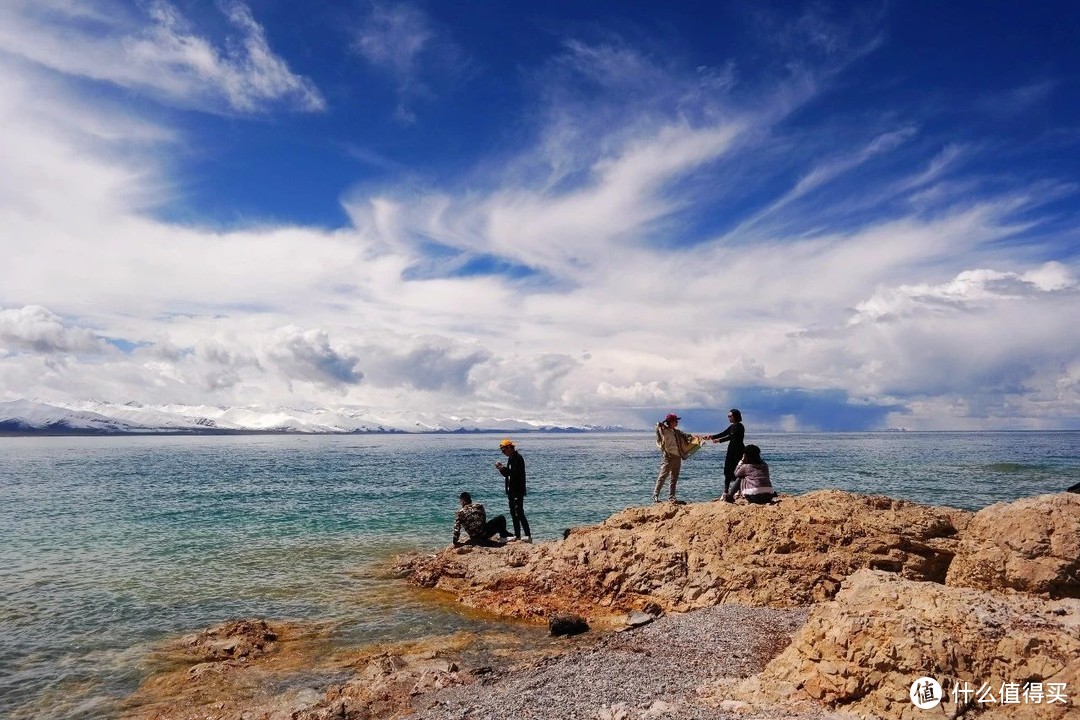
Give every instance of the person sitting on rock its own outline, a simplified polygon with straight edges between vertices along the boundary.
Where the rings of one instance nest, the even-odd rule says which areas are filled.
[[[456,547],[463,544],[489,546],[493,545],[492,536],[497,534],[504,543],[510,535],[507,529],[505,516],[499,515],[488,522],[483,505],[479,503],[473,503],[471,496],[468,492],[462,492],[459,496],[461,508],[457,511],[453,534],[452,544]],[[463,528],[468,535],[468,540],[464,543],[459,542],[460,533]]]
[[[769,466],[761,459],[760,448],[756,445],[751,444],[745,446],[742,458],[733,473],[739,485],[739,492],[750,504],[768,504],[775,498],[776,494],[770,480]]]

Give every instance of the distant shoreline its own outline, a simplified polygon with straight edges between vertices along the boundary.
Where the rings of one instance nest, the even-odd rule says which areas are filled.
[[[390,435],[409,436],[442,435],[526,434],[642,434],[649,430],[611,429],[556,428],[521,429],[495,429],[420,430],[412,431],[395,429],[330,432],[279,430],[224,429],[186,430],[105,431],[89,429],[55,429],[0,430],[0,438],[13,437],[170,437],[185,436],[196,437],[219,436],[287,436],[306,437],[311,436],[336,437]]]
[[[604,434],[629,435],[650,433],[652,429],[574,428],[560,428],[511,429],[402,430],[398,429],[362,430],[334,432],[279,430],[231,429],[107,431],[88,429],[37,429],[15,430],[0,429],[0,438],[51,437],[164,437],[265,436],[328,437],[383,436],[482,435],[504,434],[511,435],[600,435]],[[940,435],[950,434],[979,435],[1057,434],[1080,433],[1080,429],[1021,429],[999,430],[907,430],[884,429],[880,430],[813,430],[797,431],[763,430],[755,432],[755,436],[839,435]]]

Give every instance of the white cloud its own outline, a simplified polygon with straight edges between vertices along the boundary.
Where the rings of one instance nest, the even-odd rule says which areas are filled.
[[[0,309],[0,353],[34,352],[46,355],[58,353],[78,353],[101,354],[108,350],[107,343],[88,330],[66,324],[56,315],[41,306],[31,305],[20,308]]]
[[[356,349],[367,382],[379,387],[406,387],[422,391],[461,394],[473,391],[472,370],[491,357],[491,353],[480,345],[473,343],[454,342],[442,336],[424,336],[409,338],[384,337],[380,343]]]
[[[0,6],[0,49],[65,75],[88,78],[147,93],[169,104],[215,112],[257,113],[279,103],[303,111],[322,111],[327,104],[311,80],[293,73],[286,62],[271,50],[263,29],[245,4],[231,0],[220,5],[234,32],[220,47],[186,20],[177,8],[164,0],[153,0],[145,4],[146,15],[132,13],[129,6],[105,0],[89,4],[39,3],[34,0],[14,0]]]
[[[419,9],[406,4],[387,6],[376,4],[362,27],[358,30],[354,41],[357,52],[374,65],[384,67],[404,81],[415,71],[419,55],[433,36],[427,16]]]
[[[417,121],[413,106],[417,100],[431,98],[436,94],[428,84],[434,77],[450,81],[463,65],[459,49],[442,33],[437,32],[432,19],[420,8],[409,3],[398,2],[393,4],[375,2],[354,33],[353,46],[355,52],[372,66],[388,74],[395,81],[398,100],[395,116],[402,122],[411,123]]]
[[[969,270],[962,272],[949,282],[938,285],[904,285],[894,289],[882,290],[869,299],[857,305],[855,314],[849,321],[849,325],[886,322],[923,315],[930,316],[985,308],[987,304],[1023,300],[1042,293],[1052,293],[1075,289],[1078,283],[1066,267],[1058,262],[1050,262],[1021,274],[983,269]]]
[[[1080,396],[1075,310],[1077,266],[1071,256],[1047,263],[1046,248],[1062,238],[1049,229],[1034,243],[1006,243],[1038,226],[1044,191],[1018,182],[988,195],[973,176],[952,176],[981,147],[929,141],[922,156],[912,126],[901,121],[850,140],[848,152],[833,147],[791,159],[793,182],[772,185],[772,162],[791,146],[779,121],[814,93],[819,80],[803,75],[740,104],[730,95],[739,74],[735,67],[683,77],[624,47],[571,43],[556,68],[602,88],[589,99],[558,88],[558,71],[537,91],[548,105],[534,143],[515,157],[482,160],[466,182],[425,191],[393,185],[352,194],[345,204],[353,225],[339,231],[272,225],[224,230],[174,224],[149,215],[146,208],[167,203],[173,177],[165,159],[185,140],[175,129],[124,108],[86,99],[25,63],[0,59],[0,118],[13,141],[0,146],[0,303],[0,396],[198,404],[340,406],[633,423],[656,407],[728,407],[741,388],[800,389],[906,408],[887,424],[929,427],[1038,425],[1069,422]],[[157,90],[181,98],[212,91],[231,108],[304,94],[277,83],[263,35],[244,6],[227,6],[247,49],[228,57],[162,4],[149,28],[135,18],[87,17],[137,45],[162,32],[164,50],[142,46],[132,77],[163,72]],[[406,17],[369,40],[368,56],[406,74],[414,71],[427,37]],[[904,166],[840,197],[827,195],[831,185],[886,157]],[[109,70],[115,47],[86,72],[116,82],[146,83]],[[18,3],[3,12],[31,30],[40,18]],[[44,48],[34,60],[63,71],[71,58]],[[837,204],[864,213],[859,222],[832,223]],[[814,419],[782,413],[775,426],[809,428]],[[398,48],[376,44],[396,28],[413,39]],[[959,197],[941,185],[973,179]],[[88,51],[87,38],[75,34],[71,53]],[[122,353],[102,336],[138,345]],[[835,55],[837,46],[822,35],[819,47]],[[51,3],[49,13],[80,7]]]
[[[274,345],[268,349],[268,355],[290,381],[297,380],[312,382],[325,388],[334,389],[359,383],[364,375],[358,368],[359,358],[344,353],[331,346],[328,333],[320,329],[306,330],[290,326],[279,331],[274,338]]]

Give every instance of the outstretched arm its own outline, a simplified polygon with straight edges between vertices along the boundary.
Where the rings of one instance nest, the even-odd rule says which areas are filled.
[[[707,436],[715,443],[723,442],[731,439],[732,433],[735,426],[731,425],[725,430],[710,436]]]

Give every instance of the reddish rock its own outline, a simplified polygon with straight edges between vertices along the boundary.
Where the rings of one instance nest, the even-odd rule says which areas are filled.
[[[247,619],[226,622],[182,639],[180,645],[182,651],[201,662],[212,662],[245,658],[252,658],[272,651],[279,636],[279,631],[271,627],[266,621],[259,619]]]

